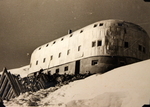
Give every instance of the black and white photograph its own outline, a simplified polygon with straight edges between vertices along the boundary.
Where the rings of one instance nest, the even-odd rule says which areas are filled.
[[[150,107],[150,0],[0,0],[0,107]]]

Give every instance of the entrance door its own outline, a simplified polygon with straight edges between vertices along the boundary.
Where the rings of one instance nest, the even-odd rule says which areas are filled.
[[[80,70],[80,60],[77,60],[75,64],[75,75],[78,74],[79,74]]]

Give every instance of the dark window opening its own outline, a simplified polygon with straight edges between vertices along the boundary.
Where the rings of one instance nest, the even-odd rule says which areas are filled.
[[[59,68],[57,69],[56,70],[56,74],[60,73],[59,72]]]
[[[38,61],[36,61],[36,65],[38,65]]]
[[[63,38],[60,40],[63,41]]]
[[[78,47],[78,51],[82,50],[81,49],[81,45],[79,46]]]
[[[103,23],[100,23],[99,26],[103,26]]]
[[[53,57],[53,56],[51,56],[50,58],[52,61]]]
[[[124,30],[125,35],[127,32],[125,27]]]
[[[82,33],[84,31],[82,30],[79,32]]]
[[[68,71],[68,67],[67,65],[64,69],[64,71]]]
[[[101,46],[102,45],[102,41],[100,39],[97,44],[97,46]]]
[[[39,51],[41,48],[40,46]]]
[[[45,46],[48,47],[50,45],[48,44]]]
[[[122,26],[123,24],[122,23],[118,23],[118,26]]]
[[[70,36],[71,38],[73,34],[71,34]]]
[[[58,57],[60,58],[61,57],[61,53],[59,53]]]
[[[92,60],[92,61],[91,65],[95,65],[98,64],[98,60]]]
[[[45,57],[43,60],[43,63],[45,63],[46,59]]]
[[[124,42],[124,47],[127,48],[129,47],[129,43],[128,42]]]
[[[95,24],[94,27],[97,27],[97,24]]]
[[[92,47],[95,47],[96,45],[96,41],[93,41],[92,43]]]
[[[70,54],[70,50],[68,50],[67,53],[68,56]]]
[[[142,51],[142,46],[140,44],[138,47],[139,51]]]
[[[55,44],[57,42],[55,41],[52,43]]]

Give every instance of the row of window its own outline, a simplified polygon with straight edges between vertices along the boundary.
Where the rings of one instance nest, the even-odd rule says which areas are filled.
[[[68,66],[65,66],[64,69],[64,71],[68,71],[69,67],[68,69]],[[55,71],[55,73],[57,73],[58,75],[59,71],[59,69],[58,67]]]
[[[98,60],[92,60],[91,63],[92,66],[98,64]],[[69,69],[68,65],[67,67],[66,65],[64,68],[64,71],[68,71]],[[59,68],[58,68],[54,71],[57,73],[59,73]]]
[[[144,53],[146,53],[146,51],[145,47],[144,47],[141,45],[139,45],[138,48],[138,50]],[[97,46],[102,46],[102,40],[98,40],[97,42]],[[129,42],[124,42],[124,48],[128,48],[129,46]],[[92,43],[92,47],[95,47],[96,45],[96,41],[93,41]],[[60,58],[62,54],[61,51],[58,55],[58,58]],[[82,50],[81,49],[81,45],[78,46],[78,51]],[[67,55],[71,54],[70,53],[70,49],[68,50],[67,51]],[[50,60],[53,60],[53,55],[51,55],[50,58]],[[43,63],[45,63],[46,59],[45,57],[43,60]],[[38,65],[38,61],[36,61],[36,65]]]
[[[102,46],[102,41],[100,40],[97,41],[97,46]],[[95,47],[96,45],[96,41],[93,41],[92,43],[92,47]],[[60,58],[62,54],[61,51],[58,55],[58,58]],[[78,46],[78,51],[82,50],[81,49],[81,45]],[[67,55],[71,54],[70,53],[70,49],[68,50],[67,51]],[[50,58],[50,60],[53,60],[53,55],[51,55]],[[46,59],[45,57],[43,60],[43,63],[45,63]],[[36,61],[36,65],[38,65],[38,61]]]
[[[102,40],[98,40],[97,42],[97,46],[102,46]],[[95,47],[96,45],[96,41],[93,41],[92,43],[92,47]]]
[[[103,26],[103,23],[100,23],[99,26]],[[52,44],[55,44],[57,42],[55,41],[54,40]],[[99,24],[95,24],[94,27],[97,27],[98,25]],[[81,33],[85,30],[80,30],[80,34]],[[61,38],[61,41],[65,40],[63,39],[65,38]],[[48,45],[50,44],[46,44],[46,47],[50,46]],[[72,37],[74,35],[72,34],[69,36]],[[41,48],[42,47],[39,47],[39,51]]]

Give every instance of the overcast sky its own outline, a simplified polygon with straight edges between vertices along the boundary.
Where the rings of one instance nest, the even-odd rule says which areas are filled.
[[[87,25],[93,23],[97,21],[108,19],[120,19],[138,24],[141,26],[150,34],[150,2],[144,2],[144,0],[0,0],[0,58],[0,71],[3,67],[7,67],[9,69],[16,68],[30,64],[30,56],[35,48],[59,37],[63,36],[67,34],[68,29],[72,29],[74,31]]]

